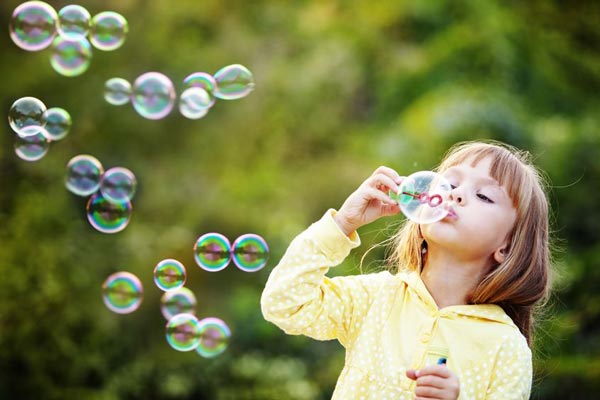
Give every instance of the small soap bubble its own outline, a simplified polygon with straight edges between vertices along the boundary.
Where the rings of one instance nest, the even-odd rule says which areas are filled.
[[[231,260],[231,245],[229,241],[224,235],[217,233],[207,233],[198,238],[194,246],[194,258],[199,267],[210,272],[216,272],[222,270],[227,267]]]
[[[172,259],[166,259],[159,262],[154,269],[154,281],[158,288],[164,291],[169,291],[179,289],[184,285],[186,278],[186,271],[184,265],[179,261]]]
[[[57,36],[52,45],[50,59],[51,66],[56,72],[63,76],[72,77],[83,74],[89,67],[91,63],[92,53],[90,44],[85,37],[72,39],[61,36]]]
[[[232,245],[233,251],[233,258],[234,264],[240,269],[246,272],[255,272],[263,268],[267,264],[269,253],[269,248],[265,240],[261,236],[254,234],[245,234],[237,238]]]
[[[205,116],[208,112],[211,102],[210,96],[205,89],[197,87],[193,87],[184,90],[180,97],[179,108],[181,114],[188,119],[199,119]]]
[[[165,319],[169,320],[175,315],[183,313],[195,314],[195,310],[197,302],[195,295],[191,290],[185,287],[182,287],[178,289],[166,291],[161,298],[161,312]]]
[[[114,167],[106,171],[103,175],[100,182],[100,191],[106,200],[117,203],[130,201],[134,196],[137,186],[137,181],[135,176],[129,169],[121,167]]]
[[[197,353],[206,358],[212,358],[218,356],[226,350],[231,336],[231,331],[225,322],[220,319],[211,317],[212,318],[205,318],[199,321],[200,341],[196,349]]]
[[[132,103],[136,111],[144,118],[155,120],[163,118],[169,114],[173,108],[176,97],[175,89],[171,80],[166,76],[157,72],[148,72],[138,77],[135,81],[133,85]]]
[[[51,141],[59,141],[68,135],[72,124],[72,120],[70,114],[64,109],[58,107],[54,107],[46,110],[43,116],[45,123],[42,133]]]
[[[125,229],[128,225],[130,221],[132,212],[132,205],[129,201],[125,202],[116,203],[109,201],[103,197],[99,192],[90,197],[86,206],[87,217],[90,224],[93,228],[100,232],[110,234],[119,232]]]
[[[210,99],[209,108],[213,106],[215,102],[216,98],[214,97],[214,93],[217,86],[217,82],[213,76],[207,73],[203,72],[196,72],[189,75],[184,79],[183,83],[185,89],[194,88],[199,88],[203,89],[207,92]]]
[[[141,281],[136,276],[128,272],[122,271],[110,275],[105,281],[102,286],[103,300],[108,309],[116,313],[123,314],[130,313],[138,309],[142,302],[143,298],[143,289]]]
[[[92,18],[90,32],[90,40],[93,46],[100,50],[107,51],[114,50],[122,46],[124,42],[129,29],[127,21],[123,16],[115,12],[110,11],[106,11],[98,14]]]
[[[179,351],[190,351],[195,349],[198,345],[200,341],[200,337],[199,322],[196,315],[184,313],[173,316],[166,324],[166,337],[167,341],[172,348]]]
[[[395,199],[399,204],[401,210],[406,217],[419,224],[425,224],[438,221],[446,217],[449,212],[444,203],[446,202],[451,191],[451,184],[441,175],[431,171],[420,171],[410,175],[402,181],[397,194],[390,193],[391,197]]]
[[[46,3],[41,1],[28,1],[17,6],[13,12],[9,25],[10,37],[17,46],[28,51],[38,51],[50,46],[56,34],[57,13],[53,7]]]
[[[98,159],[90,155],[79,155],[72,158],[67,164],[67,172],[65,181],[67,189],[76,195],[81,196],[87,196],[93,194],[99,189],[102,176],[104,173],[104,168]]]
[[[109,104],[116,105],[122,105],[127,104],[130,100],[132,92],[132,88],[130,82],[122,78],[112,78],[107,80],[105,84],[104,98]]]
[[[36,98],[32,97],[24,97],[15,101],[9,110],[8,118],[10,127],[21,137],[31,136],[35,135],[43,129],[45,123],[44,114],[47,109],[43,102]]]
[[[71,4],[73,5],[68,5],[59,10],[58,15],[58,19],[57,30],[60,35],[68,39],[78,39],[85,38],[88,34],[90,28],[91,16],[87,9],[81,6]]]
[[[24,137],[19,136],[15,136],[15,142],[14,146],[16,155],[21,159],[27,161],[37,161],[45,156],[49,149],[49,140],[40,132],[36,133],[36,134]]]
[[[214,94],[218,99],[231,100],[242,98],[248,95],[255,87],[253,75],[247,68],[239,64],[235,64],[224,67],[215,73],[214,77],[217,84]]]

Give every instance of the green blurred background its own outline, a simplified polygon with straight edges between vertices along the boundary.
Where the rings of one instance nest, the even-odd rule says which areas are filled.
[[[556,247],[556,290],[549,310],[538,322],[533,399],[594,399],[600,391],[600,191],[600,1],[497,0],[424,1],[99,0],[78,2],[93,14],[107,10],[117,11],[128,19],[130,31],[124,46],[113,52],[96,51],[88,72],[76,78],[61,77],[48,65],[49,50],[32,53],[17,48],[8,37],[8,21],[19,0],[1,0],[0,21],[5,30],[0,37],[1,105],[5,123],[0,125],[0,399],[328,399],[343,364],[343,350],[337,342],[321,342],[286,335],[262,319],[258,300],[266,279],[292,238],[330,207],[337,207],[378,165],[388,165],[403,174],[434,167],[448,147],[459,140],[495,138],[530,151],[551,182],[552,224]],[[225,65],[241,63],[253,71],[257,89],[244,99],[218,102],[205,118],[191,122],[175,111],[162,121],[142,119],[130,106],[114,107],[103,101],[103,83],[112,76],[133,80],[146,71],[160,71],[171,78],[180,94],[184,76],[199,71],[214,73]],[[234,332],[228,351],[214,360],[172,350],[166,342],[159,304],[161,293],[152,281],[152,268],[163,258],[176,258],[188,266],[188,286],[198,296],[198,315],[224,318]],[[93,230],[85,218],[85,200],[69,193],[63,185],[66,161],[78,154],[94,154],[106,167],[123,166],[135,172],[139,182],[131,224],[122,232],[109,236]],[[52,145],[46,157],[30,164],[16,157],[6,116],[13,101],[24,96],[38,97],[48,106],[69,110],[74,122],[69,137]],[[264,236],[272,250],[268,267],[253,275],[233,268],[210,274],[195,266],[191,249],[198,235],[215,230],[232,239],[248,231]],[[142,308],[129,315],[112,314],[101,301],[101,284],[110,273],[123,269],[137,274],[145,286]],[[363,245],[331,274],[358,274],[361,255],[373,244],[383,240],[398,217],[362,228]],[[375,270],[385,254],[381,248],[369,253],[362,269]],[[57,11],[70,2],[50,1]]]

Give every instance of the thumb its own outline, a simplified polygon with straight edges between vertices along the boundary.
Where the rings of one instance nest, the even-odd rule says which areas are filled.
[[[409,369],[407,370],[406,371],[406,375],[409,379],[414,380],[418,379],[417,378],[416,371],[417,370]]]

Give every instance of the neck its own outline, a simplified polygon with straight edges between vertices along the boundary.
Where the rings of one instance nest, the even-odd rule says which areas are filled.
[[[449,306],[468,304],[469,295],[481,280],[486,269],[486,263],[481,260],[467,260],[458,258],[454,254],[438,249],[429,249],[427,253],[421,274],[421,278],[437,305],[439,309]]]

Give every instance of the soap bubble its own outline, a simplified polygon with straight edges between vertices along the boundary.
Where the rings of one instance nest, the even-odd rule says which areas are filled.
[[[199,119],[207,114],[211,103],[211,99],[208,93],[205,89],[197,87],[194,87],[184,90],[180,97],[179,108],[181,114],[188,119]]]
[[[176,98],[176,94],[172,81],[166,76],[157,72],[148,72],[138,77],[133,84],[133,88],[132,103],[135,109],[142,117],[155,120],[163,118],[171,112]]]
[[[76,195],[81,196],[87,196],[93,194],[99,189],[101,178],[104,172],[104,168],[98,159],[90,155],[79,155],[72,158],[68,163],[66,168],[67,172],[65,181],[67,189]]]
[[[104,304],[112,311],[116,313],[123,314],[130,313],[138,309],[142,302],[143,298],[143,289],[141,281],[134,275],[128,272],[122,271],[110,275],[105,281],[102,286],[103,298]]]
[[[420,171],[410,175],[402,181],[397,194],[390,193],[391,197],[398,201],[400,208],[406,217],[419,224],[425,224],[435,222],[441,220],[448,214],[448,210],[443,203],[447,200],[451,190],[450,183],[440,174],[430,171]]]
[[[231,335],[231,331],[225,322],[220,319],[210,317],[212,318],[205,318],[199,321],[200,341],[196,349],[197,353],[206,358],[212,358],[218,356],[226,350]]]
[[[158,288],[164,291],[176,290],[180,288],[184,285],[186,278],[186,271],[184,265],[179,261],[172,259],[166,259],[159,262],[154,269],[154,281]]]
[[[8,120],[11,128],[21,137],[31,136],[35,135],[42,130],[45,124],[44,115],[47,109],[43,102],[36,98],[32,97],[24,97],[15,101],[9,110]]]
[[[207,73],[203,72],[196,72],[189,75],[184,79],[183,83],[185,89],[194,88],[199,88],[204,89],[207,93],[210,99],[208,107],[212,107],[214,104],[216,99],[215,98],[214,93],[217,86],[217,83],[213,76]]]
[[[16,155],[23,160],[28,161],[37,161],[45,156],[49,149],[49,140],[40,132],[36,133],[36,134],[24,137],[15,136],[15,142],[14,146]]]
[[[178,289],[166,291],[161,298],[161,312],[165,319],[169,320],[171,318],[175,315],[183,313],[195,314],[195,310],[197,302],[195,295],[191,290],[185,287],[182,287]]]
[[[181,351],[190,351],[195,349],[198,345],[200,341],[200,337],[199,322],[196,315],[184,313],[173,316],[166,324],[166,339],[170,346],[176,350]]]
[[[21,4],[14,9],[9,26],[10,36],[14,43],[21,48],[28,51],[38,51],[44,49],[50,45],[56,35],[56,24],[58,16],[54,8],[45,2],[37,1],[29,1]]]
[[[132,92],[132,88],[130,83],[126,80],[122,78],[112,78],[106,81],[105,86],[104,97],[107,102],[113,105],[123,105],[129,103]]]
[[[129,169],[121,167],[115,167],[109,169],[104,173],[100,182],[100,191],[107,200],[113,202],[129,202],[133,197],[137,187],[137,181],[134,174]]]
[[[99,192],[90,197],[86,206],[87,217],[90,224],[93,228],[100,232],[110,234],[116,233],[125,229],[128,225],[130,221],[132,212],[132,206],[130,202],[124,202],[116,203],[109,201],[103,197]]]
[[[90,44],[85,37],[76,39],[72,39],[61,36],[57,36],[52,45],[50,60],[51,65],[55,71],[61,75],[69,77],[77,76],[83,74],[89,67],[91,63],[92,53]]]
[[[227,267],[231,259],[231,246],[229,240],[224,236],[218,233],[207,233],[198,238],[194,246],[194,257],[197,264],[203,269],[210,272],[216,272],[222,270]]]
[[[217,84],[214,94],[218,99],[231,100],[242,98],[248,95],[254,88],[254,79],[252,73],[245,67],[239,64],[235,64],[224,67],[215,73],[214,77]]]
[[[263,268],[267,264],[269,253],[269,248],[265,240],[261,236],[254,234],[245,234],[237,238],[232,245],[233,260],[235,265],[240,269],[246,272],[255,272]]]
[[[99,50],[108,51],[114,50],[122,46],[125,41],[126,36],[128,32],[128,24],[125,18],[121,15],[115,12],[110,11],[106,11],[98,14],[93,17],[91,22],[90,37],[91,44]]]
[[[43,117],[45,121],[45,126],[42,132],[50,141],[57,141],[62,139],[69,134],[72,123],[70,114],[64,109],[58,107],[54,107],[49,109],[44,113]]]
[[[64,37],[70,39],[79,39],[87,37],[90,27],[91,15],[84,7],[77,5],[67,5],[58,11],[58,20],[57,29],[59,34]]]

